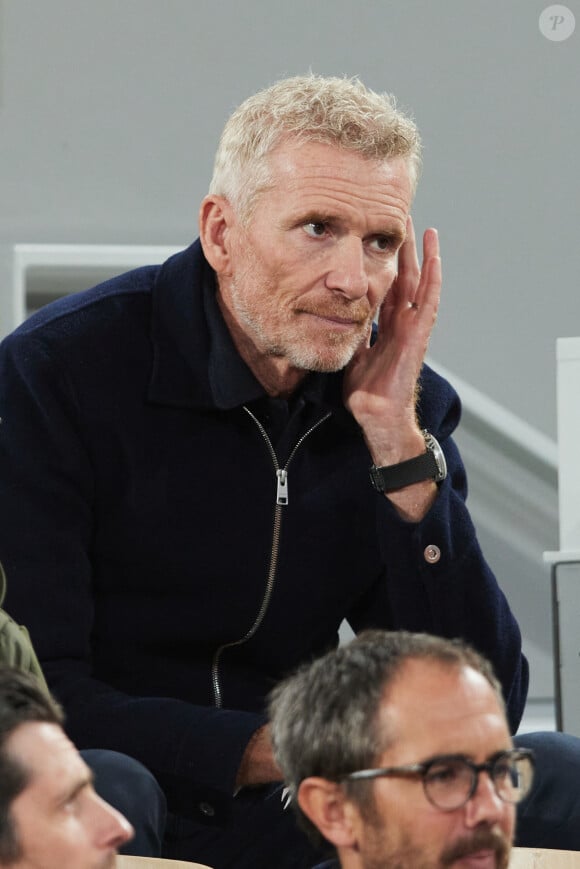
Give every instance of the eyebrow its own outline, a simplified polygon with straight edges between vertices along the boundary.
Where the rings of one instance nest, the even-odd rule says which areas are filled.
[[[405,231],[402,231],[397,228],[389,230],[376,233],[374,235],[381,235],[386,237],[395,241],[400,245],[402,245],[406,239],[407,235]]]
[[[94,785],[94,774],[89,770],[85,776],[77,780],[73,786],[57,795],[56,800],[56,805],[63,805],[72,800],[83,790],[87,787]]]
[[[446,761],[457,760],[468,761],[472,763],[477,763],[472,755],[461,753],[449,753],[447,754],[438,754],[427,758],[420,762],[422,764],[428,764],[440,761],[444,762]],[[515,750],[511,747],[509,748],[500,749],[487,756],[484,762],[492,762]]]
[[[295,225],[304,225],[309,223],[336,224],[346,223],[344,219],[335,213],[322,211],[313,210],[304,214],[299,214],[291,221]],[[369,237],[373,237],[382,236],[393,240],[401,244],[404,242],[407,236],[406,231],[402,230],[398,226],[388,229],[378,229],[368,234]]]

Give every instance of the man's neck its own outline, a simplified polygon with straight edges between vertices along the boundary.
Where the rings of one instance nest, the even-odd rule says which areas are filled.
[[[289,398],[309,374],[306,370],[295,368],[285,357],[265,354],[259,349],[251,338],[239,325],[218,293],[217,299],[223,317],[236,348],[240,356],[269,396],[275,398]]]

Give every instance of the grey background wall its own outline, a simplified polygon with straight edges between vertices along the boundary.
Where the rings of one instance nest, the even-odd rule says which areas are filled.
[[[213,152],[225,117],[246,95],[282,76],[303,72],[358,75],[373,89],[392,91],[416,117],[425,139],[425,169],[413,211],[419,228],[434,224],[440,229],[445,273],[444,300],[429,355],[548,436],[555,438],[555,338],[580,333],[580,174],[577,169],[580,134],[580,0],[566,2],[577,18],[577,31],[564,42],[551,42],[540,33],[537,20],[547,0],[294,0],[5,0],[0,2],[0,242],[187,243],[196,235],[197,209],[211,173]],[[555,548],[555,540],[539,540],[539,548]]]
[[[186,243],[196,234],[197,204],[205,192],[219,131],[229,111],[249,93],[281,76],[311,69],[318,73],[358,75],[373,88],[392,91],[417,116],[426,144],[424,175],[415,206],[416,224],[439,226],[444,254],[445,296],[431,351],[433,357],[549,435],[555,436],[554,338],[577,333],[580,321],[579,248],[580,176],[577,166],[580,137],[580,1],[568,0],[579,24],[566,42],[551,42],[541,35],[537,22],[546,0],[274,0],[4,0],[1,9],[0,126],[0,241]]]

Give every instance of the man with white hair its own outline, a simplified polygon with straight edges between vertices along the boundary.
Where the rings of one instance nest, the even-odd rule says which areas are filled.
[[[141,268],[39,310],[0,347],[0,511],[0,554],[12,579],[8,606],[30,631],[49,685],[66,708],[70,733],[79,747],[103,746],[134,755],[154,773],[169,801],[165,855],[224,867],[309,866],[314,854],[274,794],[281,775],[271,750],[264,699],[274,684],[294,667],[337,644],[339,624],[346,618],[356,632],[369,627],[406,629],[465,638],[492,660],[506,699],[510,728],[516,731],[525,703],[528,673],[516,620],[480,550],[465,503],[466,475],[452,436],[461,412],[455,390],[422,362],[438,308],[441,272],[437,231],[426,229],[419,263],[410,211],[422,156],[417,128],[388,95],[375,93],[358,81],[309,75],[283,80],[244,101],[225,125],[208,194],[200,205],[200,239],[162,265]],[[561,740],[547,775],[573,770],[579,745]],[[543,844],[540,806],[534,806],[529,843]],[[560,847],[570,847],[580,827],[572,822],[568,841],[558,829]],[[573,819],[579,814],[550,800],[548,808]]]

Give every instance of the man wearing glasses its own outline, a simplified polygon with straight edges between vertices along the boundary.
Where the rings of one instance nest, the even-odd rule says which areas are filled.
[[[319,845],[331,843],[338,857],[323,866],[349,869],[441,869],[445,867],[477,867],[481,869],[506,869],[515,831],[515,807],[531,790],[534,768],[532,751],[513,748],[499,684],[489,663],[465,644],[417,633],[367,631],[347,646],[334,651],[303,668],[273,691],[270,701],[274,750],[301,823]]]

